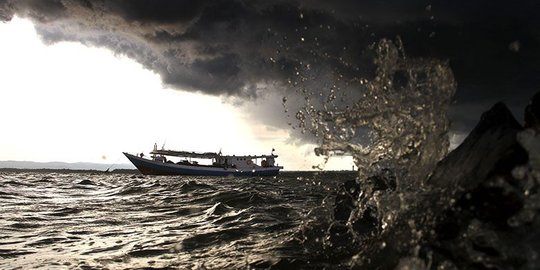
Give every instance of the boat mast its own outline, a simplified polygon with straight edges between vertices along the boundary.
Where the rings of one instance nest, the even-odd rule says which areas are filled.
[[[152,156],[151,156],[154,161],[156,158],[155,150],[156,152],[157,150],[157,143],[155,143],[154,146],[152,154]]]

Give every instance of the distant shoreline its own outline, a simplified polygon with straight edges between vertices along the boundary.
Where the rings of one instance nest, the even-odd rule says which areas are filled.
[[[137,169],[115,169],[110,171],[93,169],[58,169],[42,168],[36,169],[38,168],[0,168],[0,172],[31,172],[54,173],[92,173],[107,174],[111,173],[116,174],[141,174]]]
[[[27,172],[53,173],[83,173],[106,174],[142,174],[136,169],[114,169],[110,171],[93,169],[63,169],[41,168],[0,168],[0,173],[5,172],[18,172],[22,173]],[[344,170],[338,171],[317,171],[283,171],[279,174],[292,174],[290,173],[299,174],[297,173],[304,174],[302,173],[309,174],[317,173],[324,174],[356,174],[356,171],[348,171]]]

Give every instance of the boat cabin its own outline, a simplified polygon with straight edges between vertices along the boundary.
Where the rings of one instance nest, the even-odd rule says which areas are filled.
[[[165,163],[172,163],[182,165],[227,168],[233,168],[241,170],[249,170],[259,168],[276,167],[275,160],[278,156],[273,154],[267,155],[244,155],[240,156],[232,155],[222,155],[221,152],[217,153],[211,152],[199,153],[195,152],[179,151],[166,150],[164,149],[159,150],[154,147],[154,149],[151,153],[152,160]],[[174,161],[169,157],[177,157],[181,160]],[[202,160],[208,160],[207,164]]]

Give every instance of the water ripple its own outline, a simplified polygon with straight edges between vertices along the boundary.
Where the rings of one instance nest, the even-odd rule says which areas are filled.
[[[298,220],[308,208],[319,205],[328,188],[323,185],[304,185],[298,181],[296,176],[283,176],[272,178],[158,177],[116,174],[21,173],[1,173],[0,178],[0,212],[3,216],[0,225],[0,269],[40,269],[63,268],[96,269],[189,269],[203,266],[209,269],[234,268],[247,265],[247,261],[278,256],[283,249],[278,247],[292,237],[300,225]],[[327,186],[334,187],[338,182],[328,181]]]

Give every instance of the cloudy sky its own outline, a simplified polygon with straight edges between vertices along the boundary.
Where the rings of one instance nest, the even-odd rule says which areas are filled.
[[[86,161],[114,162],[120,151],[141,151],[162,142],[171,147],[208,151],[221,147],[227,152],[261,153],[275,146],[289,169],[309,168],[317,161],[310,153],[316,140],[293,130],[295,103],[302,98],[294,95],[296,84],[319,91],[325,91],[337,83],[345,91],[354,91],[361,78],[370,76],[374,68],[368,52],[370,45],[384,38],[401,40],[408,57],[438,59],[449,62],[458,86],[450,112],[452,134],[464,135],[473,127],[481,112],[497,101],[505,101],[519,116],[529,97],[540,89],[540,23],[537,15],[540,10],[538,1],[398,1],[258,1],[74,0],[0,0],[1,60],[2,79],[0,91],[4,126],[0,141],[3,159]],[[351,159],[340,160],[329,167],[351,168]],[[284,96],[288,96],[289,111],[281,104]]]

